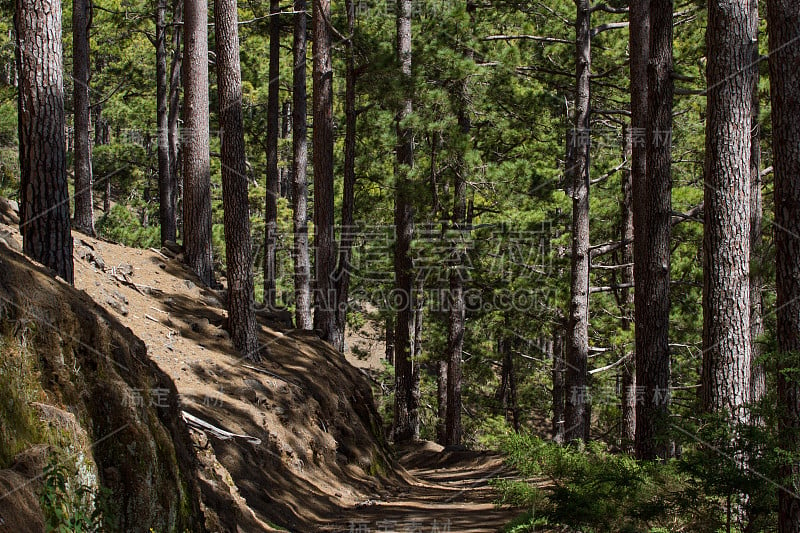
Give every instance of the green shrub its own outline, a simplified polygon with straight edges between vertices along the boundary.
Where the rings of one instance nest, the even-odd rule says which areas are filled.
[[[108,525],[114,521],[110,519],[110,490],[101,488],[97,489],[80,482],[76,469],[68,467],[54,454],[43,472],[43,485],[40,497],[40,504],[44,514],[46,531],[60,533],[90,533],[108,531]]]
[[[96,227],[98,235],[109,240],[131,247],[144,248],[159,246],[160,242],[160,226],[153,226],[143,227],[138,219],[124,206],[119,204],[111,207],[110,211],[97,222]]]
[[[529,507],[527,527],[531,529],[536,521],[544,519],[547,523],[565,525],[579,531],[606,532],[632,532],[649,531],[654,527],[663,525],[669,518],[665,511],[684,483],[678,472],[669,465],[639,462],[625,455],[615,455],[607,452],[601,443],[589,443],[582,449],[576,446],[560,446],[529,435],[513,435],[502,445],[508,456],[508,463],[519,471],[523,478],[536,480],[535,482],[513,481],[500,481],[493,483],[501,492],[500,502]],[[517,523],[513,527],[515,531],[525,531],[524,524]]]

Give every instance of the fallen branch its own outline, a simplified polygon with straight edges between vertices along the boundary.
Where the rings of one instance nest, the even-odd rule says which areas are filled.
[[[183,419],[189,426],[204,432],[222,440],[240,439],[255,445],[261,445],[261,439],[252,436],[232,433],[220,428],[193,415],[185,411],[181,411],[181,415]]]

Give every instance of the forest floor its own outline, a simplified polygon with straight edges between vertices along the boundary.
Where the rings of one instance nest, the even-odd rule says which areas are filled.
[[[521,514],[523,510],[495,505],[498,495],[489,484],[492,479],[513,477],[514,473],[503,463],[502,456],[496,453],[468,451],[444,451],[440,445],[430,442],[412,444],[399,449],[399,461],[412,477],[410,485],[395,488],[381,500],[364,502],[355,508],[343,509],[340,516],[318,530],[327,533],[377,533],[381,532],[446,533],[485,533],[502,531],[504,526]]]

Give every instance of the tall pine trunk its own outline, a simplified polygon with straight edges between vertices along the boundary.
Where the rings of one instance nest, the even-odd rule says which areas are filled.
[[[396,119],[397,145],[396,149],[395,204],[394,218],[396,238],[394,253],[395,285],[395,298],[393,302],[397,311],[395,326],[395,390],[394,413],[394,440],[399,443],[417,439],[419,431],[418,407],[415,403],[412,351],[414,326],[413,289],[414,269],[411,253],[411,244],[414,230],[413,185],[410,174],[414,164],[413,149],[413,132],[405,122],[413,110],[411,68],[412,63],[411,50],[411,18],[412,6],[411,0],[397,0],[397,54],[403,93]]]
[[[208,10],[206,0],[185,0],[184,5],[185,14],[184,29],[184,57],[183,61],[184,95],[183,176],[184,180],[183,217],[183,237],[186,263],[198,276],[201,282],[209,286],[214,282],[211,234],[210,162],[209,145],[209,97],[208,74],[208,38],[207,34]]]
[[[293,132],[292,193],[294,248],[294,260],[295,325],[299,330],[310,330],[313,326],[311,311],[310,276],[310,261],[308,244],[307,187],[307,119],[306,44],[307,40],[306,31],[307,23],[306,0],[294,0],[293,72]]]
[[[777,298],[777,363],[778,421],[779,441],[787,451],[795,456],[800,450],[800,376],[797,371],[800,364],[800,239],[800,123],[797,119],[800,114],[800,48],[797,41],[800,24],[800,0],[768,0],[767,9],[769,36],[769,61],[774,172],[776,280]],[[778,529],[780,533],[800,533],[800,501],[795,492],[779,490]],[[782,470],[781,486],[792,487],[796,484],[796,463],[787,461]]]
[[[167,64],[166,29],[166,0],[157,0],[156,11],[156,86],[157,98],[158,152],[159,212],[161,242],[176,242],[176,226],[173,176],[171,174],[172,167],[170,159],[169,132],[169,94]]]
[[[671,145],[673,89],[672,54],[673,17],[671,0],[652,0],[649,5],[650,25],[647,79],[646,173],[642,180],[634,180],[634,227],[635,285],[636,384],[643,392],[636,409],[636,455],[641,459],[652,459],[670,454],[666,432],[668,422],[670,375],[669,329],[670,295],[669,289],[670,277],[671,182]]]
[[[175,239],[177,239],[177,233],[180,226],[179,221],[180,212],[178,208],[181,188],[180,173],[181,166],[179,144],[179,118],[181,113],[180,102],[182,54],[181,50],[182,36],[181,26],[183,21],[183,0],[173,0],[173,22],[174,26],[172,32],[172,56],[170,68],[168,122],[168,136],[170,169],[169,173],[172,183],[172,210],[175,221]]]
[[[759,79],[759,70],[758,29],[759,23],[758,2],[752,2],[750,22],[753,26],[751,32],[756,41],[753,46],[752,67],[751,147],[750,155],[750,330],[751,362],[750,391],[752,404],[756,404],[762,400],[766,394],[766,372],[764,363],[760,359],[762,354],[761,337],[764,332],[762,258],[763,203],[761,189],[761,157],[759,116],[760,112],[760,100],[758,91]],[[755,412],[753,422],[763,422],[762,418]]]
[[[267,111],[267,136],[266,140],[267,162],[265,204],[265,249],[263,269],[264,281],[264,306],[273,310],[276,306],[276,258],[277,236],[277,200],[280,194],[280,177],[278,167],[279,116],[280,112],[279,100],[280,82],[280,5],[278,0],[270,0],[269,77]]]
[[[623,169],[621,183],[622,194],[620,236],[624,244],[620,256],[620,262],[623,266],[620,278],[622,287],[619,292],[619,304],[622,317],[621,326],[623,331],[630,332],[632,325],[632,317],[634,306],[634,293],[630,286],[634,283],[633,250],[634,228],[633,197],[632,170],[629,165]],[[623,353],[625,360],[621,370],[621,423],[620,437],[622,448],[629,452],[633,452],[633,444],[635,440],[636,414],[636,396],[635,353]],[[632,156],[632,137],[630,129],[624,124],[623,129],[623,157],[625,162],[630,164]]]
[[[90,138],[90,109],[89,86],[91,76],[90,69],[90,55],[89,32],[92,21],[92,13],[91,0],[74,0],[72,17],[73,33],[73,96],[75,140],[74,149],[75,188],[74,201],[74,228],[89,235],[95,235],[93,208],[91,151]]]
[[[565,437],[567,441],[583,440],[588,432],[587,407],[588,390],[587,369],[588,362],[589,278],[589,199],[590,103],[591,35],[590,34],[591,7],[588,0],[576,0],[577,15],[576,30],[576,107],[571,151],[572,160],[567,162],[571,166],[573,215],[572,226],[570,302],[568,312],[567,335],[567,351],[565,423]]]
[[[724,412],[733,424],[746,423],[748,418],[746,410],[750,397],[750,288],[749,279],[750,247],[750,184],[752,79],[753,39],[749,5],[736,0],[712,0],[708,3],[707,52],[707,109],[704,214],[703,366],[702,381],[702,404],[706,412]]]
[[[19,153],[21,174],[20,185],[20,231],[22,235],[24,253],[49,268],[69,283],[73,284],[73,263],[66,165],[66,153],[61,30],[61,3],[53,0],[15,0],[14,22],[17,44]]]
[[[330,25],[331,9],[330,0],[315,0],[313,4],[313,115],[314,223],[315,277],[316,285],[314,295],[314,328],[324,341],[331,341],[335,323],[335,295],[334,274],[336,257],[335,250],[334,227],[333,148],[333,74],[331,52],[331,30]]]
[[[465,307],[464,290],[466,254],[466,243],[469,239],[470,229],[466,222],[466,195],[469,170],[466,153],[471,145],[471,122],[469,104],[469,74],[459,81],[455,96],[461,149],[457,155],[454,173],[453,193],[454,197],[453,211],[451,220],[454,243],[450,259],[448,311],[448,335],[445,355],[447,362],[447,404],[445,424],[445,445],[460,445],[462,438],[462,422],[461,418],[462,406],[462,357],[465,328]],[[468,45],[464,52],[464,59],[469,62],[474,61],[474,50]],[[466,9],[472,23],[476,7],[471,1],[467,1]]]
[[[237,0],[215,0],[214,6],[216,38],[216,50],[221,148],[222,178],[228,290],[229,329],[234,346],[242,356],[254,361],[260,361],[254,305],[254,288],[252,264],[251,237],[247,174],[242,116],[242,90],[239,51]]]
[[[349,38],[346,44],[345,125],[344,158],[344,176],[342,206],[341,239],[336,277],[336,326],[333,332],[332,343],[340,352],[344,352],[350,280],[350,264],[355,227],[354,212],[356,175],[355,170],[357,124],[356,99],[356,82],[354,37],[355,25],[355,6],[353,0],[345,0]]]

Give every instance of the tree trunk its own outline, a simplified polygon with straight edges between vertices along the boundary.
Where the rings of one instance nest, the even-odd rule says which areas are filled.
[[[66,165],[65,124],[61,30],[61,3],[50,0],[16,0],[14,18],[17,45],[19,150],[21,175],[20,184],[20,231],[22,235],[24,253],[49,268],[68,283],[73,284],[73,261]]]
[[[292,191],[294,247],[294,281],[296,328],[309,331],[313,326],[311,311],[310,278],[310,262],[308,244],[307,187],[307,123],[306,114],[307,108],[306,95],[306,0],[294,0],[293,72],[293,136]]]
[[[419,429],[418,410],[414,402],[413,388],[412,337],[414,329],[413,310],[413,290],[414,268],[411,253],[411,244],[414,230],[413,187],[410,177],[414,162],[413,153],[413,132],[405,122],[412,112],[411,45],[411,19],[412,9],[411,0],[397,0],[397,57],[401,67],[400,74],[403,94],[397,116],[397,126],[395,209],[394,218],[396,237],[394,252],[395,286],[394,304],[397,311],[395,338],[395,391],[394,414],[394,439],[397,443],[411,441],[417,437]]]
[[[95,236],[92,190],[92,175],[90,133],[90,101],[89,97],[90,67],[90,58],[89,31],[92,21],[92,13],[91,0],[74,0],[72,17],[73,33],[73,96],[75,143],[74,150],[75,190],[74,199],[74,228],[91,236]]]
[[[182,55],[181,51],[182,33],[179,25],[183,22],[183,0],[173,0],[173,22],[175,26],[172,31],[172,55],[169,86],[168,131],[169,159],[170,167],[169,175],[172,182],[172,211],[175,222],[175,242],[178,230],[181,226],[179,218],[181,212],[178,208],[181,188],[180,174],[179,131],[181,76]]]
[[[636,384],[643,393],[636,410],[636,453],[638,458],[647,460],[667,456],[669,448],[665,434],[668,422],[670,375],[669,330],[670,235],[671,223],[671,144],[673,87],[672,74],[672,39],[673,17],[672,0],[652,0],[649,11],[650,21],[647,97],[648,106],[646,136],[647,162],[645,176],[634,176],[634,227],[635,285]]]
[[[279,170],[280,180],[280,197],[290,199],[291,190],[290,183],[291,179],[290,177],[291,173],[287,162],[289,158],[284,150],[279,155],[279,159],[283,164]],[[291,133],[292,118],[291,101],[287,100],[283,102],[283,108],[281,114],[282,119],[281,132],[281,139],[287,140]]]
[[[779,436],[782,447],[795,456],[800,450],[800,376],[796,370],[800,365],[800,242],[800,143],[800,123],[797,119],[800,113],[800,48],[797,44],[798,29],[800,25],[800,0],[768,0],[767,7],[769,38],[769,61],[773,146],[775,221],[777,338],[779,351],[777,355],[778,423]],[[794,492],[779,490],[778,529],[779,533],[796,533],[800,531],[800,500]],[[797,465],[788,461],[782,469],[781,486],[792,487],[796,485]]]
[[[722,412],[735,425],[746,423],[748,418],[746,410],[750,397],[750,295],[749,272],[750,250],[750,185],[752,78],[753,45],[749,6],[735,0],[713,0],[708,3],[707,54],[707,76],[708,80],[704,212],[703,368],[702,379],[702,401],[705,412]]]
[[[167,82],[166,13],[166,0],[157,0],[156,13],[156,60],[158,147],[159,197],[159,213],[161,242],[176,242],[176,227],[174,193],[174,181],[170,172],[172,167],[170,159],[169,132],[169,89]]]
[[[437,415],[436,438],[436,442],[445,446],[445,439],[446,435],[445,430],[446,426],[447,398],[447,361],[442,359],[437,362]]]
[[[347,15],[348,33],[350,37],[346,44],[345,134],[344,149],[344,176],[342,206],[341,241],[336,276],[336,326],[333,332],[332,343],[340,352],[344,352],[344,347],[350,280],[350,261],[355,230],[354,211],[356,174],[355,174],[356,140],[357,129],[355,54],[353,39],[355,28],[355,8],[353,0],[345,0]]]
[[[552,394],[552,408],[553,412],[552,427],[552,437],[553,441],[559,444],[563,444],[565,439],[564,428],[565,392],[565,379],[566,363],[564,355],[563,338],[563,320],[560,320],[556,326],[553,338],[552,381],[553,381]]]
[[[277,210],[277,200],[280,194],[280,178],[278,168],[278,153],[279,121],[280,108],[279,103],[280,79],[280,5],[279,0],[270,0],[269,77],[267,112],[267,135],[266,139],[267,151],[267,162],[265,208],[265,249],[263,269],[264,279],[264,303],[267,308],[274,309],[277,303],[276,284]]]
[[[209,145],[209,98],[208,75],[207,3],[203,0],[186,0],[184,4],[185,13],[184,32],[184,59],[182,64],[184,77],[184,134],[183,157],[184,179],[183,218],[184,230],[183,235],[186,263],[198,276],[201,282],[209,286],[213,283],[213,266],[211,236],[210,162]]]
[[[315,0],[313,4],[313,101],[313,154],[314,178],[315,272],[316,289],[314,295],[314,328],[319,334],[322,340],[331,341],[335,323],[335,297],[334,274],[336,258],[334,232],[333,147],[333,74],[331,55],[330,0]]]
[[[622,331],[631,332],[631,321],[634,305],[634,293],[629,287],[634,284],[633,250],[634,228],[632,170],[627,166],[623,169],[621,182],[622,192],[621,219],[621,239],[626,243],[621,250],[620,263],[625,265],[621,271],[621,284],[624,288],[620,290],[619,301],[622,318],[621,325]],[[622,447],[629,453],[633,452],[636,422],[635,414],[636,406],[635,355],[631,353],[624,353],[626,360],[622,367],[621,392],[621,429],[620,436]],[[624,124],[623,129],[623,157],[625,162],[630,162],[632,155],[632,138],[630,130]]]
[[[753,26],[751,33],[756,40],[753,46],[752,71],[751,142],[750,159],[750,308],[751,390],[751,403],[756,404],[762,401],[766,393],[766,372],[764,364],[760,359],[763,351],[760,338],[764,333],[763,300],[762,293],[763,289],[762,230],[763,205],[761,189],[761,157],[759,116],[760,112],[760,100],[758,91],[759,73],[758,28],[759,23],[758,2],[751,2],[751,14],[750,19]],[[763,424],[763,418],[756,413],[752,421]]]
[[[573,158],[569,163],[571,167],[573,211],[572,228],[570,301],[568,313],[566,382],[567,394],[565,409],[565,437],[567,441],[582,440],[587,432],[586,418],[588,347],[589,263],[589,181],[590,127],[590,70],[591,66],[590,7],[589,0],[576,0],[577,16],[576,33],[576,108],[571,151]]]
[[[454,198],[453,214],[451,219],[454,243],[451,253],[450,263],[448,306],[448,336],[445,356],[447,361],[447,405],[445,427],[445,445],[460,445],[462,438],[462,422],[461,418],[462,404],[461,388],[462,384],[462,358],[465,322],[464,282],[466,275],[465,243],[469,238],[469,229],[466,224],[466,193],[469,170],[466,156],[470,146],[471,124],[469,105],[469,78],[467,74],[459,83],[455,94],[459,134],[462,138],[460,144],[465,148],[456,155],[453,190]],[[474,22],[475,5],[468,0],[465,7],[471,22]],[[468,45],[464,52],[464,59],[468,62],[474,61],[474,50]]]
[[[215,0],[214,6],[216,39],[216,56],[221,146],[221,159],[228,290],[229,327],[234,348],[244,357],[253,361],[260,360],[254,305],[254,286],[252,264],[251,239],[247,173],[242,115],[242,93],[239,51],[237,0]]]
[[[501,375],[501,386],[498,392],[497,396],[503,411],[506,422],[512,426],[515,431],[519,431],[520,427],[519,420],[519,410],[517,402],[517,388],[513,352],[512,339],[502,338],[498,340],[498,354],[503,356]],[[552,342],[549,349],[552,353]]]

